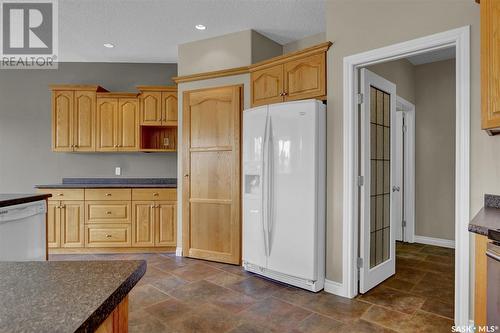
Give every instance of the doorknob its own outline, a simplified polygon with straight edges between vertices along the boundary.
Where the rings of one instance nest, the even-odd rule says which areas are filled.
[[[395,191],[399,192],[400,191],[400,187],[398,186],[393,186],[392,189],[393,192],[397,192]]]

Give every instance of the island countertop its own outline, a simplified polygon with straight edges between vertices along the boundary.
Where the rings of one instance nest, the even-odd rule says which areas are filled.
[[[126,296],[144,274],[146,270],[146,261],[41,261],[39,262],[0,262],[0,332],[94,332]]]
[[[4,207],[16,205],[26,203],[37,201],[44,200],[52,196],[49,194],[0,194],[0,207]]]

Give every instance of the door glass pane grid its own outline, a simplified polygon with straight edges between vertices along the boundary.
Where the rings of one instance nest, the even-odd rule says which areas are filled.
[[[374,87],[370,87],[370,150],[371,185],[370,194],[370,269],[389,259],[390,255],[390,124],[390,95]]]

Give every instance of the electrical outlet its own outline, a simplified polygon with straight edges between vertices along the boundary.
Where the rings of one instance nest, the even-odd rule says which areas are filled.
[[[121,167],[115,167],[115,174],[116,176],[120,176],[121,174]]]

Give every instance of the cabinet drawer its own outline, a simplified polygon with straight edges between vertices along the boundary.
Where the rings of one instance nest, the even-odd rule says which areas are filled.
[[[97,224],[93,225],[87,225],[85,228],[86,231],[85,236],[85,243],[86,247],[128,247],[131,245],[130,236],[130,225],[126,224]]]
[[[150,189],[132,189],[132,200],[143,201],[154,201],[158,200],[165,201],[177,201],[177,194],[176,189],[152,188]]]
[[[41,193],[48,194],[52,194],[52,196],[48,200],[52,201],[57,200],[55,201],[64,200],[80,200],[78,201],[84,200],[84,190],[82,189],[38,189],[38,192]]]
[[[131,200],[131,189],[85,189],[85,200]]]
[[[130,201],[86,201],[86,223],[90,224],[93,223],[130,223],[131,220],[130,215],[131,205]]]

